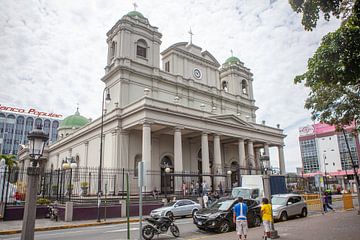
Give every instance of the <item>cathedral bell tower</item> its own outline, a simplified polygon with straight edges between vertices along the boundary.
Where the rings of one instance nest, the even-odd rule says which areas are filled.
[[[243,63],[236,57],[232,56],[227,59],[220,69],[220,79],[221,89],[231,94],[238,95],[245,99],[252,100],[254,99],[253,94],[253,88],[252,83],[253,79],[252,77],[253,75],[248,68],[244,67],[244,63]]]
[[[134,10],[123,16],[107,33],[108,55],[107,60],[107,64],[105,68],[106,73],[110,72],[115,67],[119,65],[132,66],[131,62],[135,62],[150,67],[159,69],[160,59],[160,47],[162,34],[158,30],[158,28],[150,25],[148,19],[143,16],[140,12]]]

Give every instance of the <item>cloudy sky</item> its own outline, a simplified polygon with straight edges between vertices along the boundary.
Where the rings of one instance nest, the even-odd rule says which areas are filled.
[[[339,21],[320,22],[314,32],[305,32],[301,24],[300,16],[294,13],[286,0],[153,0],[149,1],[137,0],[138,10],[163,34],[161,51],[176,42],[189,40],[188,30],[190,26],[194,34],[193,43],[211,52],[221,64],[230,56],[230,49],[254,73],[254,89],[256,104],[259,108],[257,112],[257,122],[265,120],[268,125],[275,126],[278,122],[287,134],[285,150],[287,170],[292,171],[301,164],[298,142],[298,127],[311,123],[309,112],[302,107],[308,92],[303,86],[293,84],[294,76],[305,71],[307,59],[312,55],[319,45],[322,36],[338,27]],[[0,0],[0,104],[25,108],[34,107],[42,111],[53,112],[68,115],[74,113],[79,102],[81,115],[97,119],[101,112],[101,94],[104,86],[100,79],[104,73],[107,52],[106,33],[122,16],[133,9],[132,1],[124,0]]]

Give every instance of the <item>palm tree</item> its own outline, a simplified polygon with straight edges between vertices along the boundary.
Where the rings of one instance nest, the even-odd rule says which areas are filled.
[[[14,155],[0,154],[0,160],[3,159],[4,159],[6,164],[9,168],[10,169],[11,169],[17,166],[18,165],[18,161],[16,160],[16,156]]]

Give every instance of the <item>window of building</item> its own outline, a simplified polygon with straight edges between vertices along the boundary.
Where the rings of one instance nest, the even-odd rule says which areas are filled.
[[[135,156],[134,163],[134,176],[137,177],[138,175],[138,163],[142,161],[142,154],[138,154]]]
[[[117,46],[116,42],[113,41],[110,48],[110,59],[113,59],[115,56],[116,50],[116,46]]]
[[[170,72],[170,63],[168,60],[165,64],[165,70],[166,72]]]
[[[144,58],[147,58],[147,45],[145,41],[146,40],[141,39],[137,41],[136,55]]]
[[[228,92],[228,83],[225,81],[223,81],[222,84],[222,89],[226,92]]]
[[[242,93],[244,94],[248,94],[248,88],[247,90],[248,86],[246,80],[242,80],[241,86],[242,88]]]

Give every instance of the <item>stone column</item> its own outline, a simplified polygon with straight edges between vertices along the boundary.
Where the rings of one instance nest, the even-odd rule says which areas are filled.
[[[259,148],[255,148],[255,165],[257,169],[256,172],[256,174],[261,174],[261,166],[260,161],[261,153]]]
[[[183,171],[182,151],[182,141],[181,128],[177,127],[175,128],[174,137],[174,169],[175,173],[182,173]],[[178,177],[176,177],[175,180],[175,191],[177,192],[181,192],[182,184],[182,178]]]
[[[85,146],[85,167],[88,167],[88,162],[89,158],[88,151],[89,153],[88,149],[89,143],[87,140],[84,144]]]
[[[61,164],[59,154],[58,152],[56,155],[56,162],[57,160],[56,165],[56,169],[57,169],[61,168]],[[24,166],[25,168],[25,164],[24,162]]]
[[[210,174],[209,154],[208,139],[208,134],[206,133],[202,133],[201,141],[202,149],[202,173]],[[210,186],[210,177],[203,177],[203,181],[206,181],[207,185]]]
[[[119,148],[120,152],[119,153],[120,159],[118,163],[119,168],[122,168],[129,169],[129,135],[128,131],[122,130],[121,129],[119,136]]]
[[[279,162],[280,174],[285,174],[286,172],[285,167],[284,154],[283,147],[281,144],[279,147],[278,145],[278,150]]]
[[[247,174],[246,170],[243,170],[248,167],[248,164],[246,163],[245,150],[245,146],[244,141],[243,139],[239,139],[238,143],[239,153],[239,165],[242,170],[241,169],[241,174]]]
[[[149,173],[147,172],[151,170],[151,127],[149,123],[145,122],[144,124],[143,122],[142,142],[142,160],[144,163],[144,187],[145,187],[144,191],[151,191],[152,189],[151,175],[150,171]]]
[[[254,155],[254,151],[253,142],[250,140],[247,141],[248,145],[247,143],[248,149],[248,159],[249,169],[249,173],[252,174],[254,173],[254,170],[250,170],[253,169],[255,166]],[[251,169],[250,167],[251,165]]]
[[[268,156],[269,158],[270,159],[269,148],[269,147],[268,143],[264,143],[264,152],[265,156]],[[268,166],[265,167],[269,168],[271,166],[270,161],[270,160],[269,160],[267,164]]]
[[[118,129],[116,128],[111,132],[112,134],[112,151],[111,155],[112,157],[111,168],[118,168],[118,136]]]
[[[213,168],[214,170],[214,174],[222,174],[223,172],[221,156],[221,152],[220,137],[219,135],[215,135],[214,138],[214,164]],[[214,189],[218,189],[218,185],[219,185],[222,179],[219,177],[215,177],[214,182]],[[221,184],[224,185],[224,183]]]

